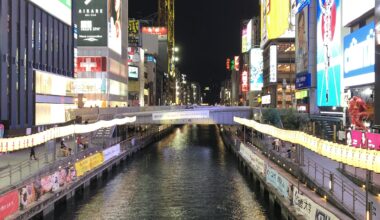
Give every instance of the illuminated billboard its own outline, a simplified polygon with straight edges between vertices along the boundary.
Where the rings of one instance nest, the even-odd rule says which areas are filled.
[[[168,38],[167,37],[168,31],[166,27],[142,27],[142,33],[156,35],[158,35],[158,37],[160,40],[164,40]]]
[[[317,1],[317,106],[328,106],[333,107],[341,105],[341,56],[342,52],[341,39],[341,0],[328,0],[324,1]]]
[[[140,25],[140,21],[136,20],[129,20],[128,31],[128,46],[131,47],[141,47],[141,42]]]
[[[72,25],[72,13],[71,15],[72,7],[72,1],[70,0],[47,0],[49,1],[43,0],[30,0],[31,2],[35,4],[48,13],[52,15],[70,26]]]
[[[295,26],[296,0],[261,0],[261,45],[263,46],[269,40],[279,38],[290,38],[295,37]]]
[[[270,75],[269,79],[271,83],[276,83],[277,81],[277,46],[275,45],[271,45],[270,48]]]
[[[121,54],[121,50],[122,48],[121,44],[122,34],[122,21],[121,16],[122,18],[121,11],[121,0],[108,0],[108,14],[107,18],[108,26],[108,47],[115,52],[119,54]]]
[[[348,35],[344,39],[344,86],[354,86],[368,84],[375,82],[375,39],[374,22],[371,23],[359,29]]]
[[[128,68],[129,76],[128,74],[129,78],[134,79],[138,79],[139,77],[139,68],[136,66],[129,66]]]
[[[343,26],[347,25],[364,14],[374,9],[375,5],[375,0],[345,0],[343,1],[342,2],[342,22]]]
[[[295,40],[296,52],[296,72],[299,73],[308,72],[308,7],[306,7],[296,15],[296,36],[297,36]]]
[[[102,46],[106,47],[108,42],[107,31],[107,1],[102,0],[98,0],[86,1],[81,0],[76,2],[77,6],[78,34],[77,42],[78,46],[86,46],[93,47]]]
[[[250,52],[250,91],[261,91],[263,86],[263,57],[262,50],[258,48],[252,48]]]
[[[248,92],[248,73],[245,69],[242,73],[241,78],[242,76],[241,80],[242,80],[241,84],[241,88],[242,92]]]
[[[235,71],[239,71],[240,67],[240,60],[239,56],[235,56],[234,59],[234,67]]]
[[[77,73],[86,72],[106,72],[107,70],[107,61],[106,57],[77,57],[76,60],[75,72]]]
[[[252,47],[252,35],[253,23],[252,18],[248,23],[246,29],[246,37],[247,35],[246,40],[247,38],[246,43],[246,52],[250,50]]]
[[[247,44],[247,28],[245,28],[247,27],[243,28],[242,33],[242,53],[244,53],[248,51]]]

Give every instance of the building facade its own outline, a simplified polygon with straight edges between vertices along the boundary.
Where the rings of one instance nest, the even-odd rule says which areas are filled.
[[[74,71],[73,63],[75,42],[75,36],[72,30],[76,15],[71,11],[75,9],[75,2],[54,0],[47,2],[39,0],[13,0],[11,1],[0,1],[0,26],[3,31],[0,40],[0,82],[1,86],[0,109],[0,117],[3,124],[11,129],[22,129],[38,125],[55,124],[65,122],[65,109],[74,107],[74,97],[72,91]]]

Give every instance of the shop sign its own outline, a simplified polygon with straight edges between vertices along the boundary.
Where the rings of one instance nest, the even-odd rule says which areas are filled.
[[[309,73],[300,73],[296,75],[296,89],[309,88],[311,85],[311,74]]]

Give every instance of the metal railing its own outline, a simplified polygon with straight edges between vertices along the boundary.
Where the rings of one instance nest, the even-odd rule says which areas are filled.
[[[284,169],[295,177],[305,176],[310,179],[313,183],[336,201],[341,204],[345,210],[360,219],[362,219],[366,216],[365,193],[363,190],[359,190],[348,181],[341,178],[334,172],[321,166],[317,163],[308,157],[304,157],[304,166],[293,159],[285,157],[280,153],[271,149],[271,144],[268,137],[264,135],[263,140],[257,138],[253,138],[248,136],[244,137],[241,133],[235,136],[241,140],[245,140],[249,145],[251,141],[253,146],[258,147],[264,155]]]
[[[0,194],[20,186],[27,181],[30,181],[34,177],[38,177],[47,173],[56,171],[60,166],[64,167],[70,164],[74,164],[77,160],[81,159],[90,154],[101,151],[106,148],[114,145],[120,143],[123,151],[145,143],[147,141],[151,141],[151,139],[158,131],[158,127],[152,127],[151,129],[133,134],[137,136],[131,136],[122,142],[120,137],[109,139],[102,141],[102,144],[91,143],[91,147],[79,152],[76,154],[65,157],[54,157],[52,153],[47,152],[36,154],[37,160],[33,160],[27,159],[21,162],[14,164],[8,164],[4,169],[0,171]],[[164,127],[168,129],[168,126]]]

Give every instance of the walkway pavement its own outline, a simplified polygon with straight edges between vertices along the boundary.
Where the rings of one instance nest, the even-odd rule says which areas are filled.
[[[366,210],[365,203],[365,188],[360,187],[355,184],[338,171],[339,163],[326,157],[324,157],[305,148],[304,149],[304,166],[301,166],[304,173],[318,185],[328,191],[330,190],[330,178],[333,174],[333,194],[336,200],[340,202],[350,211],[355,210],[355,215],[359,217],[359,219],[365,219],[365,214]],[[273,138],[266,136],[264,136],[263,142],[271,154],[276,154],[284,158],[288,161],[294,163],[295,154],[291,155],[291,158],[288,158],[287,150],[291,149],[291,143],[286,143],[278,151],[273,149],[272,144]],[[373,219],[380,219],[380,197],[368,193],[369,202],[373,202]],[[250,132],[246,132],[246,141],[251,141]],[[240,136],[243,140],[243,135],[241,132]],[[255,137],[254,135],[255,140],[261,140]]]

